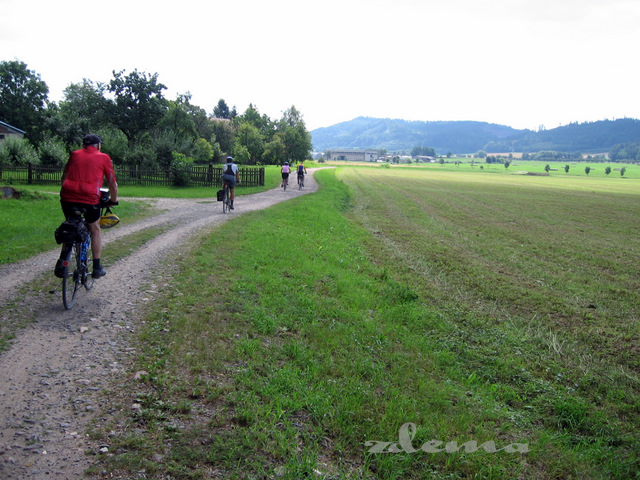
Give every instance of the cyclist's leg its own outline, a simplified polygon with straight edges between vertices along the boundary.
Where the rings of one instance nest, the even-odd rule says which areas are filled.
[[[102,237],[101,232],[98,221],[88,224],[87,223],[91,238],[91,248],[93,260],[93,276],[96,277],[104,276],[107,272],[102,268],[101,263]]]

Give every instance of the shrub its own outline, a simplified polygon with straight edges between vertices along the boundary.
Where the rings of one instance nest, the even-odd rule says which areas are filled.
[[[28,140],[20,138],[16,136],[10,135],[0,142],[0,165],[16,165],[39,164],[40,160],[34,147],[30,144]]]
[[[173,161],[170,167],[171,180],[174,186],[188,186],[190,178],[190,170],[194,162],[192,159],[181,153],[172,152]]]
[[[39,145],[38,152],[39,158],[42,165],[53,166],[63,166],[67,161],[69,154],[63,141],[56,137],[46,139]]]

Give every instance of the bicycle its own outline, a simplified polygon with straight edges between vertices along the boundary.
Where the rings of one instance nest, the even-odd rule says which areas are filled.
[[[304,175],[299,173],[297,177],[299,190],[301,190],[304,186]]]
[[[287,191],[286,190],[288,183],[288,177],[287,179],[283,179],[282,182],[281,186],[283,189],[283,191]]]
[[[62,290],[63,304],[66,310],[70,310],[74,305],[78,291],[83,287],[88,291],[92,289],[95,280],[89,268],[91,257],[91,236],[86,222],[84,218],[85,209],[73,208],[74,215],[66,220],[55,232],[56,240],[63,245],[61,255],[63,271],[62,276]],[[100,199],[101,217],[111,213],[110,207],[118,204],[109,201],[108,195]]]
[[[82,216],[84,212],[74,208],[74,212],[78,217],[68,221],[71,223],[77,223],[76,238],[71,242],[64,242],[62,246],[62,253],[61,258],[65,259],[62,264],[64,271],[62,279],[62,288],[63,304],[66,310],[71,309],[75,302],[78,290],[83,286],[87,290],[91,290],[95,281],[89,270],[89,263],[91,252],[90,248],[91,238],[90,234]]]
[[[227,182],[223,182],[223,186],[222,203],[223,213],[228,213],[232,208],[233,210],[231,201],[229,183]]]

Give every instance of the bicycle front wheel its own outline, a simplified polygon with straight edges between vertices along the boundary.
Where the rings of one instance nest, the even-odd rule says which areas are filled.
[[[74,244],[71,249],[68,259],[68,267],[65,268],[64,276],[62,280],[62,287],[63,303],[66,310],[68,310],[72,308],[75,302],[77,292],[82,282],[80,268],[79,270],[80,261],[79,254],[80,256],[79,245]]]
[[[223,213],[227,213],[228,209],[229,195],[229,189],[225,187],[224,190],[222,205],[223,209]]]

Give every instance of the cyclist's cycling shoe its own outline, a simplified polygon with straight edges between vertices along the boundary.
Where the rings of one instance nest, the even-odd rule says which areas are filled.
[[[59,259],[56,264],[54,271],[55,276],[59,278],[64,278],[65,274],[65,268],[63,265],[63,260]]]
[[[106,272],[102,267],[98,269],[94,269],[92,274],[93,278],[98,278],[103,276],[106,275]]]

